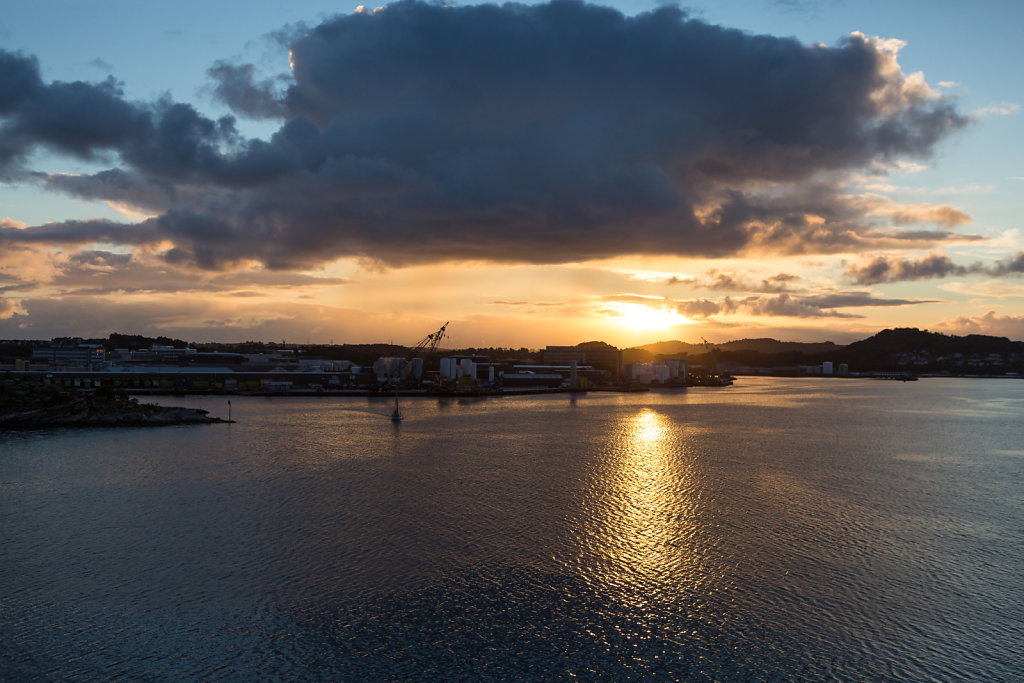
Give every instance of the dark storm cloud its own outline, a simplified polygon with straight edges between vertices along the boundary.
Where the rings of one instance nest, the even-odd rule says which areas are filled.
[[[55,223],[24,229],[0,227],[0,246],[24,244],[82,244],[96,242],[130,245],[145,244],[159,241],[160,237],[155,228],[155,221],[148,221],[138,225],[127,225],[105,220],[93,220],[79,221],[75,220]]]
[[[208,70],[208,74],[215,82],[213,93],[216,97],[227,104],[236,112],[253,118],[275,118],[287,115],[287,109],[281,99],[282,95],[275,91],[282,79],[265,79],[255,82],[255,67],[250,64],[236,65],[223,61],[219,61]]]
[[[116,153],[122,167],[77,180],[49,175],[45,182],[80,196],[130,203],[159,212],[160,217],[121,234],[173,241],[167,260],[191,260],[208,269],[250,259],[274,268],[308,266],[347,255],[392,264],[467,259],[553,263],[636,253],[723,256],[749,250],[801,253],[925,246],[960,238],[949,230],[967,219],[946,206],[923,213],[891,207],[888,223],[827,184],[812,182],[822,174],[929,154],[936,143],[968,122],[949,103],[900,73],[894,55],[853,34],[832,48],[802,45],[793,39],[751,35],[689,19],[674,6],[629,18],[611,9],[562,0],[550,4],[452,7],[404,1],[375,12],[332,18],[291,42],[293,70],[288,88],[277,78],[258,78],[253,67],[219,62],[210,70],[217,95],[245,116],[281,116],[282,127],[267,141],[241,139],[232,118],[210,120],[188,105],[165,100],[147,104],[128,102],[116,81],[43,84],[34,58],[0,52],[0,64],[15,77],[0,84],[0,172],[19,173],[29,151],[40,145],[88,159]],[[44,226],[21,231],[27,241],[57,240],[54,230]],[[888,224],[934,222],[945,230],[888,230]]]
[[[862,264],[849,266],[845,272],[846,277],[857,284],[866,285],[979,274],[997,277],[1016,276],[1024,274],[1024,252],[1020,252],[1015,257],[997,261],[990,265],[978,262],[967,265],[957,265],[948,256],[938,253],[930,253],[918,259],[913,259],[885,256],[878,256]]]
[[[173,205],[184,190],[179,190],[173,183],[118,169],[111,169],[90,175],[40,174],[35,177],[50,188],[74,196],[89,199],[100,199],[126,203],[132,206],[153,210],[162,211]]]
[[[4,76],[0,85],[0,173],[19,163],[36,145],[45,145],[61,152],[85,159],[92,159],[99,151],[120,149],[145,135],[148,123],[145,113],[124,99],[120,84],[112,78],[97,84],[81,82],[55,82],[47,85],[42,82],[36,60],[23,55],[0,51],[0,73]]]
[[[149,184],[159,182],[193,183],[201,182],[230,187],[248,187],[279,175],[287,163],[262,140],[241,141],[230,116],[215,120],[202,116],[190,105],[163,99],[147,104],[126,101],[121,84],[112,78],[99,83],[75,82],[42,83],[36,59],[0,50],[0,141],[0,177],[39,177],[39,173],[29,173],[22,167],[29,153],[39,146],[86,160],[97,160],[115,152],[130,170],[114,169],[106,173],[138,174],[131,184]],[[111,198],[131,200],[131,191]],[[90,196],[83,188],[78,188],[78,195]],[[91,196],[106,198],[102,191]]]

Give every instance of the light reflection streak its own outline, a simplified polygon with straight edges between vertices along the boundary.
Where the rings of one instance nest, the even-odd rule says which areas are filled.
[[[601,454],[603,467],[595,473],[583,501],[585,517],[578,530],[580,561],[578,571],[596,588],[634,606],[637,614],[644,613],[663,597],[675,596],[701,582],[706,573],[697,542],[698,534],[697,508],[699,488],[695,467],[686,444],[687,430],[654,410],[647,408],[613,425],[607,450]]]

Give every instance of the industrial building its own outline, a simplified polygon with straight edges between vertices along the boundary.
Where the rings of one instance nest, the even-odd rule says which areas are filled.
[[[620,376],[622,365],[622,350],[601,342],[588,342],[574,346],[547,346],[543,352],[543,364],[550,365],[568,366],[574,361],[580,366],[590,366],[596,369],[608,372],[610,376],[616,378]]]
[[[38,363],[46,362],[50,367],[69,367],[80,368],[101,367],[106,363],[106,352],[103,346],[98,344],[66,343],[58,343],[45,347],[32,349],[32,361]]]

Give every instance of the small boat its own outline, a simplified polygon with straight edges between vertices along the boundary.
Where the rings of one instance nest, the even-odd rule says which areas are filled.
[[[396,392],[394,409],[390,417],[391,421],[395,423],[402,421],[404,417],[400,410],[398,400],[398,396]]]

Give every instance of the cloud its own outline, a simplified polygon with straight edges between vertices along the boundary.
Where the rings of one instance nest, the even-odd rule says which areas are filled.
[[[78,296],[116,294],[183,293],[232,293],[252,289],[262,292],[262,296],[273,296],[283,290],[304,290],[347,285],[351,281],[343,278],[315,276],[292,272],[272,271],[252,268],[224,273],[196,272],[190,269],[172,266],[161,260],[134,257],[130,254],[112,254],[108,252],[87,250],[72,254],[59,267],[59,272],[49,283],[63,296]]]
[[[114,66],[107,62],[101,58],[95,58],[89,61],[89,65],[96,68],[109,73],[109,72],[114,70]]]
[[[14,227],[0,227],[0,245],[64,244],[69,245],[100,242],[125,245],[151,244],[161,240],[155,221],[148,221],[137,225],[123,224],[101,219],[93,220],[74,220],[50,223],[40,226],[19,229]]]
[[[185,263],[173,265],[161,249],[137,248],[130,252],[85,248],[78,250],[56,250],[37,245],[29,246],[17,245],[9,249],[0,248],[0,292],[24,292],[26,297],[36,297],[48,292],[60,296],[112,295],[168,293],[193,294],[231,293],[243,290],[259,290],[269,299],[327,292],[332,288],[354,284],[351,279],[290,271],[273,271],[254,264],[231,271],[199,270]]]
[[[15,302],[0,295],[0,320],[8,319],[13,317],[17,310],[17,306]]]
[[[914,305],[926,303],[937,303],[932,300],[910,299],[878,299],[868,292],[836,292],[820,295],[808,296],[801,299],[802,303],[818,308],[827,309],[858,307],[884,307]],[[783,293],[779,298],[788,296]]]
[[[286,77],[268,78],[255,82],[255,66],[251,64],[236,65],[223,61],[219,61],[208,70],[208,74],[215,83],[212,95],[229,106],[236,112],[254,118],[278,118],[287,115],[287,108],[282,100],[284,95],[279,90]]]
[[[458,260],[559,263],[643,253],[717,257],[755,250],[794,253],[923,247],[964,238],[950,232],[967,218],[950,207],[935,207],[924,213],[893,206],[879,213],[822,178],[901,160],[929,158],[936,144],[969,122],[918,74],[903,74],[895,57],[900,43],[851,34],[833,47],[803,45],[793,39],[752,35],[694,20],[673,6],[628,18],[615,10],[568,0],[536,5],[443,6],[405,0],[375,11],[331,18],[293,38],[289,80],[258,78],[252,65],[218,62],[209,70],[215,93],[242,115],[276,117],[282,125],[268,140],[242,139],[231,117],[211,120],[186,103],[127,101],[118,81],[44,83],[34,57],[0,51],[0,175],[41,178],[52,189],[148,210],[157,217],[131,226],[71,221],[2,234],[1,240],[43,244],[174,244],[166,258],[216,270],[253,260],[275,269],[306,267],[349,256],[393,265]],[[69,177],[26,168],[38,147],[94,161],[110,158],[116,166],[91,176]],[[942,229],[892,230],[892,223],[932,222]]]
[[[35,58],[0,50],[0,73],[4,73],[4,83],[0,87],[0,116],[3,120],[0,130],[0,178],[16,169],[36,146],[42,146],[83,159],[94,159],[100,151],[121,149],[146,136],[148,121],[144,113],[136,106],[124,100],[121,85],[112,78],[97,84],[81,82],[56,82],[46,85],[42,81]]]
[[[898,282],[976,274],[983,274],[998,277],[1024,275],[1024,251],[1009,259],[997,261],[990,265],[975,263],[966,266],[956,264],[945,254],[932,252],[916,260],[887,256],[877,256],[864,263],[851,265],[845,270],[845,276],[850,280],[861,285]]]
[[[996,276],[1015,275],[1020,275],[1024,274],[1024,252],[1020,252],[1015,256],[1008,259],[998,261],[985,272]]]
[[[428,330],[436,329],[445,319],[408,314],[398,318],[387,312],[300,302],[259,302],[243,297],[187,297],[171,295],[160,295],[136,299],[113,300],[102,298],[57,297],[25,299],[6,319],[0,319],[0,339],[49,339],[62,336],[102,338],[113,332],[166,336],[197,341],[237,342],[248,339],[276,340],[327,343],[331,340],[364,339],[370,342],[393,340],[397,343],[414,344]],[[452,317],[450,326],[461,336],[468,334],[459,319]],[[536,337],[542,330],[550,329],[550,323],[546,321],[530,332]],[[494,324],[492,331],[493,338],[502,337],[500,325]],[[517,330],[510,330],[514,339],[521,333]]]
[[[942,243],[979,241],[985,238],[978,235],[960,234],[948,230],[893,228],[928,221],[948,229],[969,222],[969,216],[954,208],[930,204],[900,204],[876,195],[849,195],[840,193],[833,182],[806,182],[784,193],[758,196],[733,192],[704,222],[704,228],[716,225],[734,230],[745,230],[749,238],[743,249],[749,253],[812,254],[845,253],[891,248],[898,249],[929,247]]]
[[[857,284],[866,285],[941,277],[951,274],[960,275],[968,272],[966,268],[955,265],[948,256],[938,253],[930,253],[920,259],[916,260],[877,256],[865,263],[849,266],[844,273],[846,277]]]
[[[60,336],[104,337],[116,331],[164,334],[198,340],[217,338],[236,341],[242,338],[259,338],[243,336],[248,332],[279,330],[278,324],[303,318],[308,311],[290,303],[291,313],[260,307],[243,307],[236,302],[226,305],[214,300],[199,300],[168,296],[144,301],[113,301],[97,298],[86,299],[70,298],[26,299],[21,302],[25,314],[16,312],[6,320],[0,322],[0,335],[7,337],[30,338],[49,338]]]
[[[97,272],[105,272],[127,265],[132,259],[132,255],[128,253],[115,253],[108,251],[85,250],[69,255],[68,261],[85,270]]]
[[[21,280],[6,277],[0,274],[0,294],[8,292],[27,292],[35,290],[38,286],[38,282],[28,281],[19,281]]]
[[[839,309],[870,307],[890,307],[934,303],[930,300],[910,299],[877,299],[869,292],[832,292],[814,295],[797,295],[784,292],[739,298],[728,297],[718,300],[702,298],[687,300],[629,294],[602,297],[602,301],[646,306],[655,309],[670,308],[691,319],[702,320],[738,314],[766,317],[821,318],[864,318],[859,314],[845,312]]]
[[[986,280],[969,282],[965,281],[952,282],[939,286],[941,290],[954,292],[972,299],[972,303],[994,299],[1015,298],[1024,298],[1024,282],[1010,282],[1004,279]]]
[[[990,311],[980,316],[961,316],[954,319],[941,322],[935,327],[957,335],[978,334],[1007,337],[1014,340],[1024,339],[1024,315],[999,315],[994,311]]]
[[[721,302],[705,299],[692,299],[694,300],[675,301],[675,307],[677,312],[688,317],[698,319],[711,317],[723,313],[731,312],[733,308],[730,301]]]
[[[544,307],[561,307],[575,303],[577,302],[568,302],[556,301],[552,302],[542,301],[515,301],[496,300],[488,302],[490,305],[511,306]]]
[[[844,308],[883,307],[914,305],[934,302],[927,300],[905,299],[876,299],[868,292],[838,292],[820,295],[796,296],[786,293],[768,296],[748,297],[736,303],[736,308],[750,314],[761,316],[781,316],[803,318],[826,317],[849,318],[863,318],[860,314],[847,313],[840,310]]]
[[[747,313],[759,316],[777,316],[801,318],[829,317],[850,318],[859,318],[864,316],[837,311],[830,307],[823,306],[814,301],[792,296],[788,294],[780,294],[775,296],[751,297],[739,302],[738,307]]]
[[[127,172],[121,169],[112,169],[89,175],[53,174],[40,174],[34,177],[47,188],[73,196],[88,199],[98,199],[160,213],[168,209],[183,198],[182,192],[187,192],[189,188],[180,188],[168,181]]]
[[[792,291],[794,283],[798,282],[802,279],[796,275],[785,273],[780,273],[760,280],[752,279],[746,274],[733,272],[721,272],[713,270],[697,278],[685,281],[695,286],[711,290],[756,292],[765,293],[778,293]],[[681,281],[675,281],[668,284],[676,284]]]
[[[1015,114],[1020,110],[1020,104],[1005,102],[1000,102],[974,111],[973,115],[977,117],[996,116],[1007,116]]]

